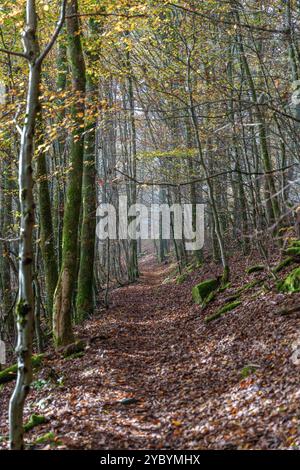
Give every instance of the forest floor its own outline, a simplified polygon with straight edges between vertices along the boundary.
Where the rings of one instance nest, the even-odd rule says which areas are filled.
[[[220,272],[220,267],[208,262],[198,272],[190,273],[182,284],[162,282],[170,275],[171,265],[158,265],[152,256],[146,256],[141,263],[141,276],[138,283],[113,290],[111,297],[111,306],[76,330],[78,337],[94,337],[82,357],[66,360],[53,351],[48,354],[41,369],[35,373],[34,386],[26,402],[25,415],[27,419],[32,413],[45,415],[49,421],[26,433],[27,444],[33,448],[88,449],[300,449],[300,390],[299,367],[291,359],[294,344],[299,339],[300,313],[285,316],[275,315],[278,308],[300,302],[300,293],[289,296],[277,293],[270,279],[242,295],[242,304],[219,319],[206,324],[203,317],[214,312],[230,294],[245,282],[265,276],[261,271],[247,276],[244,269],[254,259],[238,258],[232,260],[233,268],[230,288],[209,305],[204,312],[191,299],[191,288],[198,282]],[[13,387],[12,383],[3,386],[0,395],[0,447],[7,448],[7,415],[8,399]],[[50,432],[42,444],[36,440]]]

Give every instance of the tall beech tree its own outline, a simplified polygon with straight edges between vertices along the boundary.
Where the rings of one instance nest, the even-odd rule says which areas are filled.
[[[80,239],[80,260],[78,276],[78,282],[76,302],[76,320],[79,322],[93,314],[94,301],[93,297],[94,277],[95,241],[96,217],[96,188],[95,184],[96,166],[96,135],[97,119],[94,115],[93,110],[94,101],[97,90],[95,77],[90,73],[87,73],[86,88],[87,97],[86,101],[87,113],[87,119],[85,131],[84,144],[83,178],[82,185],[83,210]],[[88,39],[92,39],[99,29],[93,20],[94,19],[90,19]],[[96,60],[98,54],[94,52],[89,54],[91,61]]]
[[[85,62],[82,48],[80,26],[78,14],[78,0],[70,0],[67,5],[67,18],[68,50],[72,79],[72,90],[76,99],[72,105],[71,113],[74,125],[70,137],[70,164],[68,175],[67,191],[65,205],[63,225],[62,256],[62,263],[54,298],[53,327],[54,341],[57,346],[64,345],[73,342],[72,322],[73,312],[72,303],[77,277],[77,266],[78,240],[79,222],[81,206],[83,165],[84,153],[85,101],[86,81]]]

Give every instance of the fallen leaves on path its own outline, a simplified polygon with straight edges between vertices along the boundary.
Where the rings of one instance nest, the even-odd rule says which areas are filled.
[[[192,273],[181,286],[174,283],[162,284],[170,270],[169,266],[156,264],[154,258],[148,256],[141,265],[142,274],[139,282],[116,290],[112,294],[111,307],[76,330],[80,337],[101,336],[89,345],[83,357],[68,361],[51,354],[39,374],[46,377],[44,386],[31,392],[26,404],[25,415],[37,412],[47,416],[48,422],[27,434],[27,441],[35,448],[103,449],[283,449],[300,448],[299,415],[300,388],[299,369],[291,360],[292,344],[299,335],[299,317],[295,314],[285,318],[274,315],[274,309],[291,301],[291,297],[271,291],[265,291],[258,287],[244,294],[242,305],[210,324],[205,324],[203,318],[221,305],[223,299],[244,281],[245,260],[233,263],[232,288],[217,298],[204,312],[191,301],[191,287],[201,280],[218,272],[218,267],[209,263],[197,273]],[[1,405],[0,427],[2,448],[7,447],[7,406],[12,383],[2,389],[0,401]],[[51,431],[57,438],[51,444],[35,445],[37,437]],[[60,379],[53,382],[47,378],[47,366],[55,369],[55,375]],[[241,370],[249,365],[254,365],[247,377],[242,377]],[[299,302],[300,295],[294,294],[292,302]],[[247,276],[248,281],[262,273]]]

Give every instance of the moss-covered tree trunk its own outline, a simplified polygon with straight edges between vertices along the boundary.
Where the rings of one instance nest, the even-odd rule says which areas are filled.
[[[64,99],[64,94],[66,89],[67,83],[68,66],[67,61],[67,53],[66,38],[62,35],[58,41],[57,50],[57,57],[56,61],[57,71],[56,89],[58,94],[57,104],[58,108],[56,119],[57,124],[60,128],[60,134],[56,141],[55,150],[55,170],[57,173],[57,177],[54,188],[54,199],[53,222],[53,226],[55,237],[57,256],[57,266],[59,271],[61,266],[63,219],[64,207],[65,181],[63,177],[63,170],[66,166],[66,158],[65,158],[67,143],[67,133],[64,127],[63,123],[66,115],[66,111]]]
[[[92,315],[94,305],[93,296],[94,274],[95,241],[96,219],[96,206],[95,167],[95,123],[92,117],[89,117],[90,121],[86,123],[83,175],[82,193],[83,199],[83,210],[81,230],[80,251],[80,261],[78,277],[78,284],[76,302],[76,320],[79,322],[85,318]],[[93,116],[92,108],[96,89],[94,81],[92,76],[87,75],[87,107],[91,109],[90,116]],[[89,24],[91,33],[95,32],[94,31],[92,19]]]
[[[38,152],[37,159],[36,170],[38,185],[38,199],[39,207],[40,229],[40,246],[44,264],[47,302],[47,312],[50,318],[52,317],[53,301],[54,294],[57,283],[58,273],[57,260],[54,243],[54,236],[52,218],[50,193],[49,191],[47,166],[45,153],[43,152]],[[41,111],[40,109],[39,120],[39,136],[37,143],[41,143],[43,129],[42,128],[42,120]]]
[[[53,333],[56,346],[65,345],[73,342],[72,321],[72,300],[74,292],[77,274],[77,250],[79,221],[80,215],[82,191],[82,181],[84,146],[84,140],[83,136],[84,126],[85,105],[84,101],[86,84],[85,71],[85,63],[82,49],[80,28],[78,16],[78,5],[77,0],[72,0],[68,2],[67,11],[68,51],[72,75],[72,83],[74,103],[72,107],[73,127],[71,138],[70,157],[70,169],[68,175],[68,184],[65,204],[63,234],[62,263],[57,286],[55,292],[53,314]]]

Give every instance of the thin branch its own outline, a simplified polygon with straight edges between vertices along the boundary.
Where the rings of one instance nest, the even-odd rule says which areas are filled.
[[[192,10],[182,5],[178,5],[170,3],[166,6],[171,6],[184,11],[190,14],[196,15],[208,20],[213,23],[217,24],[221,23],[226,25],[235,27],[236,23],[220,18],[214,18],[209,15],[200,12],[195,10]],[[238,26],[244,28],[251,30],[258,31],[275,34],[282,34],[286,35],[290,32],[290,28],[282,29],[269,28],[262,26],[257,26],[243,23]]]
[[[13,239],[5,238],[0,238],[0,242],[6,243],[10,243],[19,241],[21,239],[19,238],[11,238]]]
[[[134,182],[139,185],[154,186],[164,186],[179,187],[193,184],[198,183],[205,182],[208,180],[222,176],[235,173],[235,174],[239,174],[247,176],[265,176],[267,175],[285,171],[299,164],[295,163],[284,167],[265,172],[251,172],[243,171],[235,169],[228,170],[210,175],[211,176],[191,180],[178,183],[160,182],[140,181],[134,178],[118,169],[115,169],[116,171],[124,176],[128,179]]]
[[[40,65],[45,58],[51,50],[63,26],[66,16],[66,8],[67,0],[63,0],[61,6],[61,11],[59,19],[55,30],[49,42],[42,53],[41,53],[36,62],[36,65]]]
[[[13,119],[14,125],[15,123],[16,128],[20,135],[22,135],[22,130],[17,121],[18,118],[20,114],[21,110],[21,105],[19,104],[17,108],[16,113]]]
[[[2,48],[0,48],[0,52],[2,52],[6,54],[11,55],[18,57],[20,57],[24,59],[24,57],[27,61],[28,60],[28,56],[26,54],[19,52],[9,50]]]
[[[131,15],[119,13],[108,13],[98,12],[95,12],[91,13],[79,13],[65,16],[67,17],[65,18],[84,17],[100,16],[103,17],[118,17],[130,19],[135,18],[144,18],[149,16],[150,15],[143,14],[139,14]]]
[[[299,123],[300,121],[300,119],[292,115],[280,110],[268,103],[263,103],[258,106],[265,106],[276,113],[282,116],[292,120]]]

